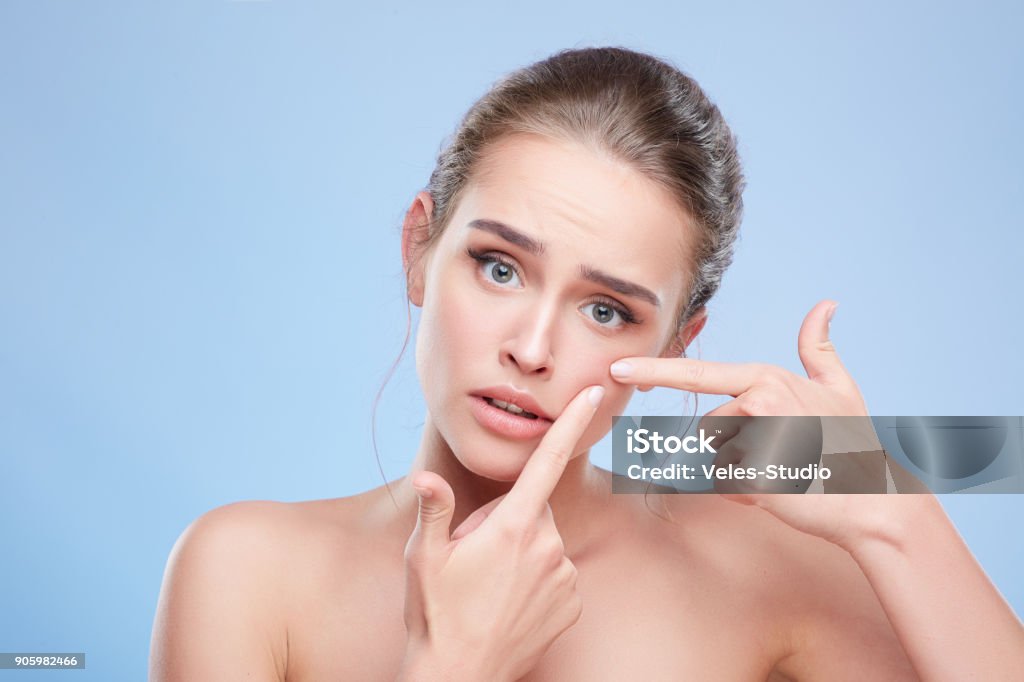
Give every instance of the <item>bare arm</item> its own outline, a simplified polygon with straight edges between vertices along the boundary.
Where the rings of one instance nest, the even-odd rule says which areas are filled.
[[[151,682],[170,682],[202,680],[281,682],[285,679],[287,643],[280,613],[274,600],[275,564],[272,560],[272,502],[242,502],[214,509],[193,522],[181,535],[170,554],[158,603],[151,644],[149,678]]]
[[[886,496],[881,502],[890,501],[901,508],[892,510],[889,525],[853,545],[849,551],[871,584],[903,647],[923,680],[1018,680],[1024,667],[1024,627],[983,571],[933,495],[915,495]]]

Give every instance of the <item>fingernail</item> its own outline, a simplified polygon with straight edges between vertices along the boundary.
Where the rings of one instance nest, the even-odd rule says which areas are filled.
[[[839,304],[835,302],[829,310],[829,311],[827,315],[827,319],[830,323],[831,321],[833,316]]]
[[[619,377],[626,377],[632,375],[633,367],[628,361],[617,361],[610,366],[610,371],[612,375]]]
[[[417,486],[413,486],[419,496],[425,499],[429,499],[432,495],[432,490],[426,488],[422,488]]]
[[[596,386],[591,388],[588,394],[588,400],[593,407],[598,407],[602,400],[605,392],[604,386]]]

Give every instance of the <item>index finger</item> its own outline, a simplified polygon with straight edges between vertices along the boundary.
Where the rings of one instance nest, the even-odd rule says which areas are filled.
[[[708,394],[729,395],[735,397],[749,390],[764,371],[763,366],[752,364],[727,363],[683,358],[631,357],[613,363],[612,368],[629,367],[623,372],[611,370],[611,376],[621,383],[661,386]]]
[[[592,386],[583,390],[573,399],[552,424],[544,435],[540,443],[529,459],[517,480],[495,512],[505,508],[520,511],[529,514],[539,514],[544,508],[575,450],[576,445],[591,421],[604,394],[603,386]]]

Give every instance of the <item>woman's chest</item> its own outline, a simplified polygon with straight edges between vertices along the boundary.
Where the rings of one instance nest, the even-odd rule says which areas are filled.
[[[644,679],[649,680],[765,680],[781,655],[779,624],[771,621],[758,591],[739,587],[707,567],[624,551],[576,561],[579,572],[577,587],[584,607],[580,620],[556,640],[539,664],[525,679],[533,682],[548,681]],[[395,680],[405,652],[403,565],[395,562],[368,562],[363,569],[343,576],[318,590],[310,590],[289,632],[288,682],[309,682],[328,680]]]

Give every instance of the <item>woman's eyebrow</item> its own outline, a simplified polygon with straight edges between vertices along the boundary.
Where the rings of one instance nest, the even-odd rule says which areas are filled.
[[[491,233],[523,249],[532,255],[540,257],[546,249],[544,244],[502,222],[488,219],[476,219],[467,224],[470,228],[483,230]]]
[[[659,297],[652,291],[638,284],[616,277],[596,268],[586,265],[579,265],[579,277],[604,286],[621,294],[643,300],[659,308],[661,304]],[[532,255],[540,257],[546,249],[544,244],[506,224],[499,221],[488,219],[476,219],[468,222],[468,227],[485,231],[493,234],[523,249]]]

